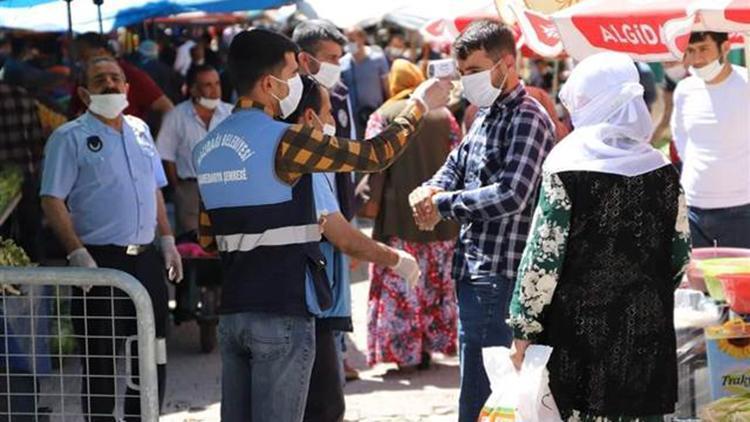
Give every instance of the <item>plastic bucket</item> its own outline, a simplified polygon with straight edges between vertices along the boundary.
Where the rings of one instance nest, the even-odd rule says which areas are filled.
[[[750,272],[745,273],[727,274],[721,274],[717,276],[723,287],[724,296],[731,309],[738,314],[750,314]]]
[[[697,266],[703,273],[707,290],[709,294],[713,299],[723,301],[725,300],[723,289],[721,282],[717,276],[721,274],[731,274],[746,273],[750,272],[750,258],[719,258],[715,259],[710,259],[698,262]]]
[[[706,260],[720,258],[743,257],[750,257],[750,249],[736,248],[709,247],[707,248],[694,248],[691,254],[691,264],[687,271],[687,276],[688,284],[692,289],[707,292],[703,271],[699,268],[698,263]]]

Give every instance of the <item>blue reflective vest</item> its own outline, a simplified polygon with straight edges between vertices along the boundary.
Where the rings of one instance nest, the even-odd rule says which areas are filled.
[[[208,213],[222,262],[224,278],[220,313],[257,312],[309,316],[305,293],[306,276],[311,276],[321,310],[330,307],[330,289],[325,273],[325,260],[319,248],[320,232],[316,217],[311,175],[305,175],[293,186],[289,186],[278,178],[275,171],[275,156],[281,137],[290,125],[274,120],[259,109],[247,109],[234,112],[193,148],[193,160],[196,170],[202,200]]]

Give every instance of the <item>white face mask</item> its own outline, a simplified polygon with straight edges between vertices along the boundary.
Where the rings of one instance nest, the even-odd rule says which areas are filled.
[[[118,93],[114,94],[90,94],[90,103],[88,107],[88,110],[93,113],[108,119],[113,119],[120,115],[127,107],[129,103],[128,103],[126,94]]]
[[[336,127],[333,125],[326,123],[323,122],[318,116],[314,114],[315,118],[319,123],[322,127],[322,131],[324,135],[331,136],[335,136],[336,132]]]
[[[359,51],[359,45],[355,42],[349,42],[345,47],[345,51],[353,55],[358,53]]]
[[[664,71],[668,78],[674,82],[677,82],[683,79],[687,74],[687,72],[683,66],[680,65],[666,68],[665,67]]]
[[[282,118],[286,118],[294,112],[299,104],[303,91],[303,83],[300,75],[298,74],[285,81],[284,81],[272,75],[270,76],[279,82],[287,84],[289,91],[288,95],[284,99],[280,99],[272,93],[271,94],[274,98],[278,100]]]
[[[318,82],[330,90],[336,86],[340,80],[341,72],[341,67],[327,62],[322,62],[314,58],[313,59],[320,65],[318,72],[312,75]]]
[[[491,74],[495,67],[471,75],[463,76],[461,79],[464,95],[470,103],[478,107],[489,107],[495,102],[502,92],[502,88],[507,80],[508,74],[506,73],[500,85],[500,88],[496,88],[492,83]]]
[[[204,97],[200,97],[198,100],[198,104],[203,107],[210,110],[213,110],[217,108],[221,101],[221,98],[219,98],[213,99]]]
[[[709,82],[717,78],[723,69],[723,65],[720,59],[718,59],[700,68],[696,68],[692,66],[689,67],[689,73],[701,79],[706,82]]]

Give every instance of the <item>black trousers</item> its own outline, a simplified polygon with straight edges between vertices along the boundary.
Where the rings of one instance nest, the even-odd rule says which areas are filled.
[[[334,332],[323,324],[316,323],[315,333],[316,349],[304,417],[304,422],[342,422],[344,417],[345,409],[344,395],[339,368],[338,355],[336,351],[338,346],[335,341]]]
[[[93,287],[84,299],[81,289],[74,289],[72,312],[80,353],[89,357],[82,359],[83,375],[81,393],[81,401],[83,413],[90,416],[88,420],[94,422],[114,422],[115,390],[117,384],[115,360],[122,361],[121,355],[125,342],[122,337],[137,335],[137,324],[134,304],[123,291],[108,287]],[[125,255],[125,248],[88,246],[89,251],[99,267],[116,269],[130,274],[144,285],[152,301],[157,340],[165,337],[168,320],[168,292],[165,282],[163,261],[156,249],[151,247],[137,256]],[[127,387],[124,409],[125,421],[140,421],[140,400],[138,391]],[[166,365],[158,365],[159,407],[163,403],[166,375]],[[137,340],[131,346],[131,373],[134,380],[138,375]]]

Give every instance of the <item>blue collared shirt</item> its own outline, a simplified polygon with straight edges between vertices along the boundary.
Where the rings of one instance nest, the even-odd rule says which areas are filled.
[[[156,190],[166,185],[166,177],[147,125],[139,119],[132,116],[125,116],[122,134],[104,124],[88,112],[78,118],[58,128],[51,136],[46,146],[40,194],[65,200],[70,211],[75,231],[83,243],[89,245],[113,245],[148,244],[154,240],[157,221]]]
[[[524,249],[538,195],[543,162],[555,142],[554,125],[540,104],[528,95],[522,84],[503,96],[490,107],[480,109],[472,126],[461,144],[453,150],[440,170],[425,184],[442,188],[446,192],[435,197],[438,209],[443,218],[454,219],[462,224],[453,262],[452,272],[455,280],[468,281],[498,275],[514,281]]]

